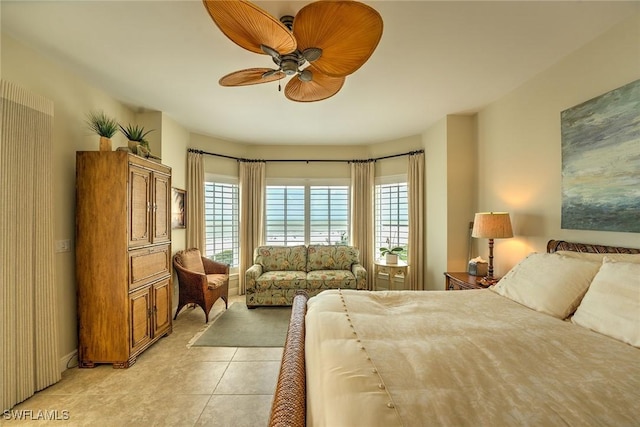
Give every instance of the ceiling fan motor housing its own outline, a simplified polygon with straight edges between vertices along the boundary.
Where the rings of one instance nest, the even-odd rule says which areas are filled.
[[[292,75],[296,74],[298,67],[296,62],[289,60],[283,60],[281,64],[281,68],[284,73],[289,76]]]
[[[304,64],[305,60],[303,56],[297,50],[292,53],[283,55],[279,59],[279,61],[274,59],[274,61],[286,75],[290,76],[296,74],[298,71],[300,66]]]
[[[280,21],[291,31],[293,31],[293,27],[294,17],[290,15],[285,15],[280,18]]]

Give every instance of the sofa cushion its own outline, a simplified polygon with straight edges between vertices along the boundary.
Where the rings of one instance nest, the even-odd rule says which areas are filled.
[[[356,279],[353,273],[347,270],[317,270],[307,273],[307,289],[356,289]]]
[[[263,272],[276,271],[305,271],[307,260],[307,248],[303,245],[299,246],[261,246],[255,249],[255,264],[259,264],[263,266]]]
[[[351,266],[359,262],[359,250],[354,247],[350,246],[324,245],[309,245],[308,250],[308,254],[307,271],[324,270],[351,270]]]
[[[205,274],[204,266],[201,257],[200,251],[196,248],[185,250],[180,254],[181,264],[185,269],[199,273]]]
[[[306,272],[302,271],[270,271],[262,274],[256,281],[255,286],[256,290],[275,289],[306,289]]]

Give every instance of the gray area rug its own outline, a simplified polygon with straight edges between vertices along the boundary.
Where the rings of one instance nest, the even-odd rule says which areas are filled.
[[[288,326],[291,313],[291,307],[260,307],[249,310],[244,303],[236,302],[229,306],[197,339],[192,346],[227,347],[280,347],[284,346]]]

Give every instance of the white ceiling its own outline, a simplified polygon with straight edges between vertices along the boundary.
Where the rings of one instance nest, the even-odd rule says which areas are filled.
[[[274,83],[232,88],[218,86],[218,79],[229,72],[251,67],[273,67],[270,57],[245,51],[226,38],[212,22],[200,0],[144,1],[21,1],[1,0],[2,31],[42,52],[134,109],[163,111],[190,131],[229,140],[260,144],[358,144],[388,141],[422,133],[427,127],[446,115],[474,112],[519,86],[631,14],[640,12],[640,2],[543,1],[367,1],[383,15],[384,31],[380,44],[367,63],[347,79],[343,89],[331,99],[312,103],[298,103],[287,100]],[[258,5],[276,17],[297,12],[308,1],[259,1]]]

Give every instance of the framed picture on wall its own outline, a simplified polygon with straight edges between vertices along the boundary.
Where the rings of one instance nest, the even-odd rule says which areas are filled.
[[[186,228],[186,191],[181,189],[176,188],[172,188],[172,218],[171,220],[173,229],[182,229]]]

